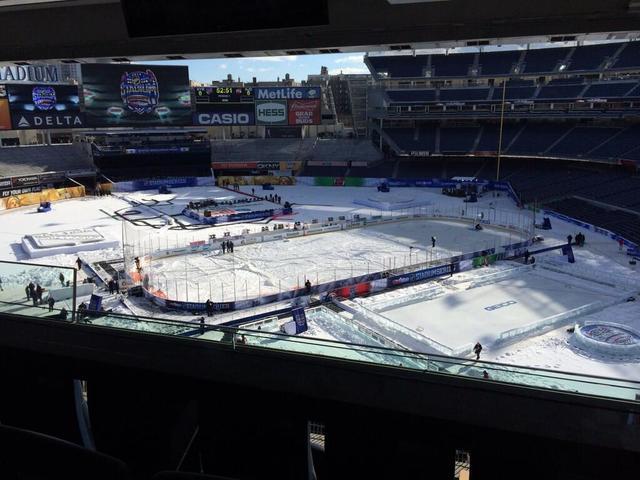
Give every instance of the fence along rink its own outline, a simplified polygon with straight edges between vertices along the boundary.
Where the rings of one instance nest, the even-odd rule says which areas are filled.
[[[432,205],[389,212],[370,210],[367,215],[359,215],[313,220],[294,230],[292,223],[277,231],[255,231],[262,228],[262,224],[254,226],[249,224],[238,234],[232,234],[221,227],[215,230],[216,237],[212,238],[211,229],[196,231],[178,231],[134,226],[128,222],[123,222],[123,251],[126,271],[133,284],[142,284],[148,296],[155,302],[173,308],[181,308],[180,302],[190,303],[188,309],[202,310],[206,300],[210,298],[229,310],[262,304],[260,300],[276,293],[280,294],[301,289],[308,278],[314,286],[380,272],[398,271],[407,272],[438,263],[446,263],[446,258],[441,254],[418,254],[381,258],[379,263],[352,261],[341,269],[324,268],[309,272],[297,272],[297,281],[292,286],[278,281],[277,290],[273,284],[270,289],[258,278],[258,285],[247,285],[248,280],[234,279],[234,285],[196,280],[204,274],[188,262],[189,255],[213,255],[223,240],[232,240],[237,247],[259,243],[287,240],[298,237],[363,228],[397,222],[424,220],[452,220],[464,222],[471,226],[480,223],[509,232],[508,245],[501,245],[496,239],[493,245],[478,245],[478,256],[482,249],[507,256],[520,249],[533,237],[533,219],[530,212],[509,212],[491,208],[469,207],[460,208],[447,206]],[[172,278],[158,268],[161,260],[181,256],[185,259],[179,278]],[[467,252],[452,252],[457,262]],[[140,260],[141,272],[137,271],[135,258]]]

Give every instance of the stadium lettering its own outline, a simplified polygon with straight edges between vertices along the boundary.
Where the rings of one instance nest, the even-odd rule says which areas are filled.
[[[231,125],[238,124],[243,125],[250,124],[250,116],[244,113],[234,114],[236,113],[212,114],[203,113],[198,115],[198,123],[202,125]]]
[[[31,65],[27,66],[8,66],[0,67],[0,81],[21,82],[43,82],[50,83],[59,82],[58,68],[54,65]]]

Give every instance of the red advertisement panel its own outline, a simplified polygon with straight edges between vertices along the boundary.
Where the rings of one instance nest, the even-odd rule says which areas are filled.
[[[11,130],[12,126],[10,117],[8,100],[4,99],[0,99],[0,130]]]
[[[289,100],[288,104],[289,112],[289,125],[316,125],[321,123],[321,109],[320,100],[301,100],[298,99],[294,100]]]

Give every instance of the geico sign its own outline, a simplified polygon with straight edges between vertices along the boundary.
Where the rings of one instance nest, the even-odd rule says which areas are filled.
[[[287,118],[286,105],[279,103],[265,103],[263,104],[259,104],[256,109],[257,115],[257,119],[262,122],[270,122],[272,123],[285,121]]]
[[[251,124],[251,119],[249,114],[243,113],[224,113],[220,114],[216,113],[202,113],[198,115],[198,124],[203,125],[244,125]]]

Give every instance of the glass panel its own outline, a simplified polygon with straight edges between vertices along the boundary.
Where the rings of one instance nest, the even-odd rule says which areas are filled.
[[[0,312],[28,316],[70,320],[75,307],[76,289],[76,271],[72,268],[2,261],[0,265]]]

